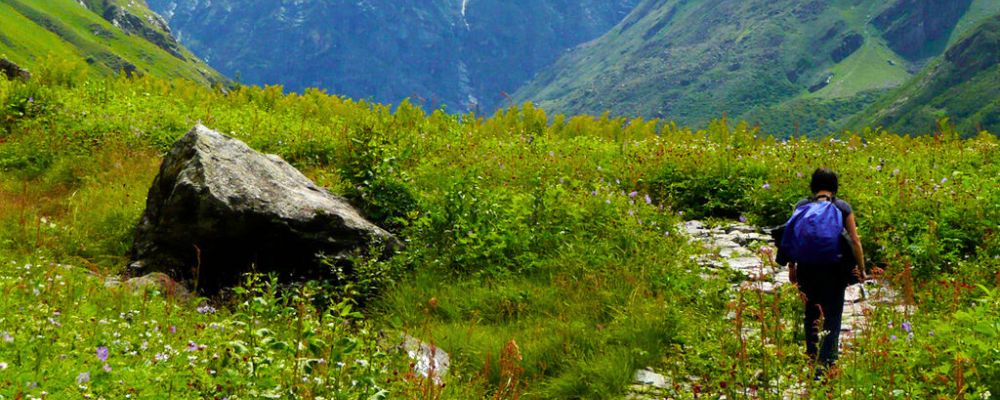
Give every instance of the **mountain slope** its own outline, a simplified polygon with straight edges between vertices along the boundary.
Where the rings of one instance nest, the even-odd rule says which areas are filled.
[[[668,118],[684,124],[701,125],[724,114],[764,124],[766,130],[792,134],[792,127],[804,122],[810,130],[827,130],[872,102],[880,92],[903,84],[955,36],[956,28],[968,26],[968,20],[1000,11],[1000,2],[986,0],[897,0],[887,3],[875,0],[800,1],[796,0],[644,0],[624,21],[598,40],[573,50],[515,94],[516,100],[537,102],[541,107],[564,113],[602,113]]]
[[[315,0],[255,2],[252,6],[236,0],[150,0],[151,7],[165,16],[181,41],[219,70],[249,84],[281,84],[294,92],[313,86],[349,96],[393,103],[409,97],[432,108],[444,105],[450,110],[459,111],[477,107],[487,111],[504,101],[503,92],[513,92],[538,71],[552,62],[566,49],[599,36],[623,18],[638,0],[415,0],[323,1]]]
[[[50,58],[60,60],[79,60],[88,65],[88,72],[95,74],[111,74],[123,71],[128,74],[151,74],[163,77],[180,77],[206,83],[224,81],[223,77],[176,42],[164,22],[141,1],[129,0],[80,0],[0,0],[0,55],[30,69],[43,63]]]
[[[960,132],[970,134],[985,130],[996,133],[1000,131],[1000,14],[979,25],[968,35],[951,46],[943,55],[912,81],[884,98],[853,120],[851,126],[882,126],[894,132],[917,134],[932,132],[936,129],[938,119],[950,117]]]

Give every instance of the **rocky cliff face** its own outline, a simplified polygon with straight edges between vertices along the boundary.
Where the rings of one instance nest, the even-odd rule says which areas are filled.
[[[407,97],[432,109],[443,105],[453,112],[477,108],[485,112],[504,102],[504,92],[513,92],[537,71],[557,59],[565,49],[598,37],[623,18],[638,0],[415,0],[321,1],[317,0],[244,2],[233,0],[150,0],[150,5],[164,16],[183,43],[221,71],[244,82],[256,84],[282,84],[292,91],[316,86],[338,94],[384,102],[398,102]]]
[[[972,0],[896,0],[883,12],[874,19],[873,24],[883,31],[883,36],[894,51],[912,60],[932,56],[946,45],[940,42],[947,37],[955,27],[958,21],[970,7]]]

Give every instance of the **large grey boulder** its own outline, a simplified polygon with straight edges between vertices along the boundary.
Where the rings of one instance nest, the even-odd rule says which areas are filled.
[[[327,276],[330,268],[319,261],[321,255],[334,261],[341,260],[372,245],[385,245],[387,255],[401,245],[394,236],[363,218],[347,201],[317,186],[293,167],[275,155],[265,155],[252,150],[244,143],[198,125],[175,143],[165,158],[149,192],[146,209],[137,227],[132,254],[131,273],[138,275],[154,272],[164,272],[181,281],[191,284],[197,282],[198,289],[211,293],[221,288],[237,284],[242,273],[249,271],[274,272],[287,279],[320,278]]]

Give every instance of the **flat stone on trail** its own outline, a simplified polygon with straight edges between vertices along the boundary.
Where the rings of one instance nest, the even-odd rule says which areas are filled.
[[[656,373],[649,369],[641,369],[636,371],[634,378],[634,382],[641,384],[663,389],[669,387],[667,379],[662,375]]]

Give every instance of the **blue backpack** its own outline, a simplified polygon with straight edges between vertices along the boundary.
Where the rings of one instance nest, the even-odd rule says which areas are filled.
[[[842,211],[836,206],[833,199],[821,200],[816,199],[797,208],[786,224],[780,245],[780,250],[789,261],[801,264],[822,265],[838,264],[842,258],[840,238],[844,228]]]

